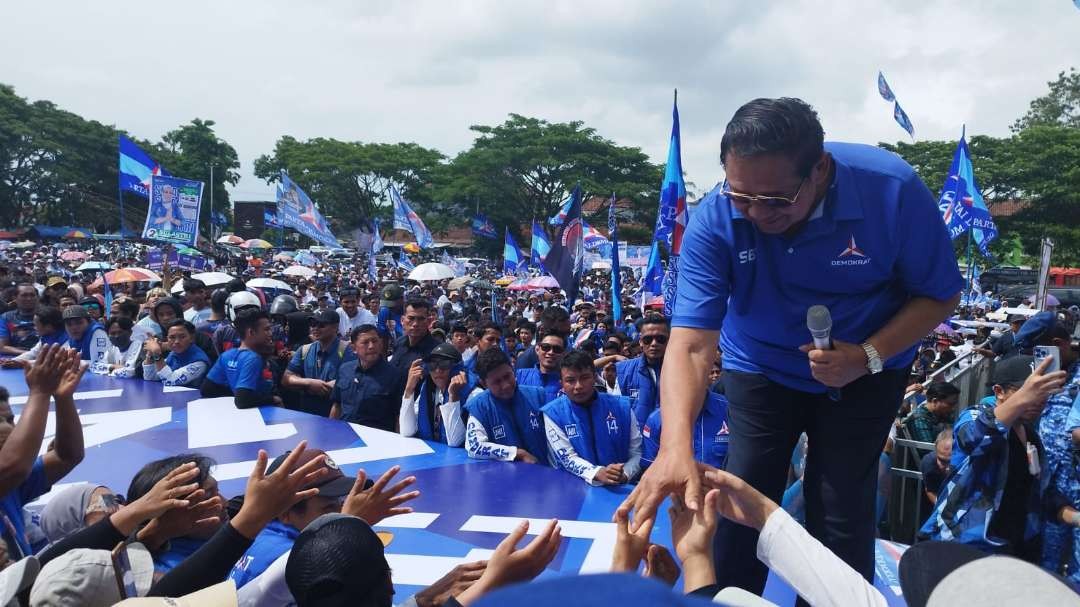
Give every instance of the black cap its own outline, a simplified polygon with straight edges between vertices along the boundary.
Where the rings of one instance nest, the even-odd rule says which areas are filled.
[[[328,325],[338,325],[340,321],[340,318],[336,311],[330,310],[320,310],[312,315],[310,322],[311,324]]]
[[[389,591],[389,566],[385,558],[383,542],[367,523],[360,518],[336,513],[321,516],[308,525],[297,538],[287,561],[285,577],[289,590],[298,604],[310,606],[342,606],[369,603],[367,599]]]
[[[1003,387],[1018,387],[1022,385],[1033,372],[1033,364],[1034,360],[1032,356],[1016,355],[997,362],[995,366],[991,380],[990,385],[999,385]]]
[[[443,342],[435,346],[425,359],[425,361],[430,361],[433,359],[441,359],[450,360],[456,363],[460,363],[462,360],[462,356],[455,347],[448,343]]]

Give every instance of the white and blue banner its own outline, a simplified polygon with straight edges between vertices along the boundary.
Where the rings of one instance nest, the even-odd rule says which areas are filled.
[[[202,193],[204,184],[202,182],[161,175],[152,175],[150,178],[148,211],[141,238],[179,245],[194,246],[197,237]]]

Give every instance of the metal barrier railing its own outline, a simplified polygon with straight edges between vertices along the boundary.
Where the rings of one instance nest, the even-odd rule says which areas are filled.
[[[888,505],[888,536],[895,541],[913,543],[916,532],[929,513],[923,510],[923,485],[920,463],[923,455],[933,450],[934,444],[914,441],[901,429],[893,443],[891,476],[892,482]],[[948,381],[960,390],[959,401],[961,408],[977,403],[986,393],[993,366],[993,360],[977,353],[973,349],[942,367],[926,378],[925,385],[938,381]],[[904,395],[903,403],[915,408],[918,392],[911,392]],[[975,347],[985,347],[986,343]]]

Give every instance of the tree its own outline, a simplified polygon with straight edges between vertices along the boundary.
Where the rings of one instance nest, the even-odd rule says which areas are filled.
[[[1049,93],[1032,101],[1026,114],[1015,122],[1012,129],[1015,133],[1032,126],[1063,126],[1080,128],[1080,73],[1073,67],[1067,72],[1060,72],[1057,79],[1048,83],[1050,89]]]
[[[290,136],[282,136],[276,144],[273,155],[261,155],[255,162],[255,174],[269,183],[279,180],[279,171],[284,168],[290,176],[319,206],[322,214],[333,217],[338,228],[350,229],[357,227],[375,217],[389,218],[388,188],[392,185],[421,210],[431,203],[432,180],[446,157],[439,152],[413,143],[390,144],[351,142],[322,138],[300,141]]]

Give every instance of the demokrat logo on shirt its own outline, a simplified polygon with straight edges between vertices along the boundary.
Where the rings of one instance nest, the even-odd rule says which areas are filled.
[[[845,248],[841,251],[837,257],[831,261],[831,266],[853,266],[870,264],[871,258],[857,245],[853,234],[852,234]]]

